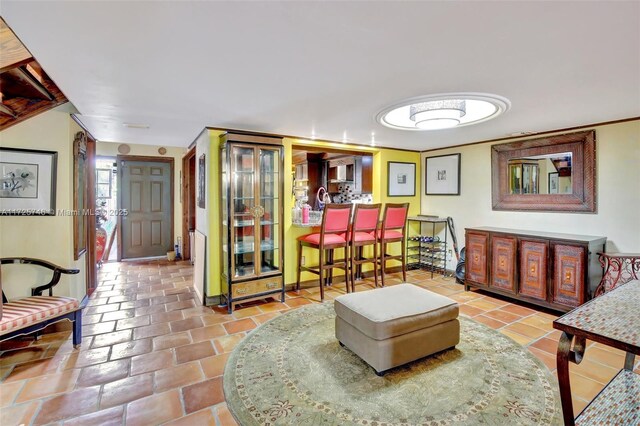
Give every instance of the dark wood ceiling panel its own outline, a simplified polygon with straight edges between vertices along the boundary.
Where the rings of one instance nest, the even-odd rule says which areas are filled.
[[[0,130],[4,129],[64,103],[68,101],[64,94],[51,79],[2,19],[0,19]]]

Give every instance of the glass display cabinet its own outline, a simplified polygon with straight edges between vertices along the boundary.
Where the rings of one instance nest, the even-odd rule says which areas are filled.
[[[283,273],[283,175],[283,154],[282,139],[253,135],[227,133],[221,136],[221,194],[222,294],[226,300],[229,314],[233,311],[235,304],[256,299],[279,296],[283,303],[285,296]]]

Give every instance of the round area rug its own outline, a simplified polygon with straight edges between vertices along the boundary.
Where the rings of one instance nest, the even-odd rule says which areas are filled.
[[[335,337],[334,305],[330,302],[301,308],[279,316],[250,333],[234,350],[227,363],[224,375],[224,393],[229,408],[241,425],[366,425],[370,426],[472,424],[501,425],[539,425],[562,424],[556,380],[540,362],[525,349],[504,335],[470,319],[461,317],[461,341],[456,348],[391,370],[383,377],[378,377],[373,369],[348,349],[341,347]]]

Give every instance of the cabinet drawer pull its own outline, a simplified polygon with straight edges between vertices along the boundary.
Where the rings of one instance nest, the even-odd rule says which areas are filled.
[[[245,288],[238,288],[236,291],[237,294],[246,294],[248,290]]]
[[[278,283],[276,282],[271,282],[273,283],[269,283],[266,285],[267,289],[274,289],[279,287]]]

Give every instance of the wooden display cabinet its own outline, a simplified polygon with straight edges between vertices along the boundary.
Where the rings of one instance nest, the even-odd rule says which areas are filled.
[[[283,149],[281,139],[256,135],[226,133],[221,136],[222,142],[220,160],[222,198],[221,202],[222,294],[226,300],[228,312],[232,313],[235,304],[251,300],[269,297],[279,297],[283,303],[285,298],[283,274],[283,204],[284,200],[283,171]]]

